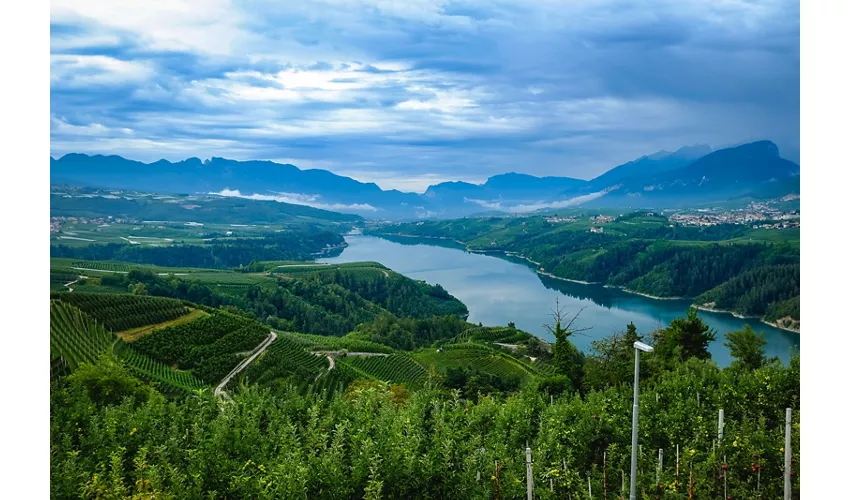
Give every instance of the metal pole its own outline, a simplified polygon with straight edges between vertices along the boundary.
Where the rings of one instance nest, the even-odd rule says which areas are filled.
[[[630,500],[636,500],[637,464],[638,420],[639,405],[638,401],[639,393],[639,367],[640,351],[635,348],[635,361],[634,384],[632,432],[632,446],[630,480]]]
[[[791,469],[791,433],[792,411],[791,407],[786,409],[785,428],[785,460],[784,483],[784,500],[791,500],[791,479],[790,475]]]
[[[592,500],[592,498],[591,479],[588,474],[587,478],[588,480],[588,488],[589,496],[590,500]]]
[[[724,410],[720,408],[718,418],[718,444],[721,444],[724,436]]]
[[[531,451],[530,447],[526,447],[526,455],[527,477],[527,499],[532,500],[533,490],[532,463]]]

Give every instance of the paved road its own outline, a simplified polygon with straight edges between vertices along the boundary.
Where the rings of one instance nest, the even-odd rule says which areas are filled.
[[[218,397],[222,396],[225,387],[233,377],[245,369],[278,337],[274,332],[270,332],[268,337],[252,352],[254,353],[238,364],[220,383],[214,390],[214,395]]]

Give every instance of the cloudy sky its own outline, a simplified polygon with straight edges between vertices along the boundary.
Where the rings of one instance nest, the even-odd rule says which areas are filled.
[[[51,0],[51,155],[58,156],[71,152],[117,154],[140,160],[223,157],[283,161],[305,168],[324,168],[387,188],[417,191],[442,180],[482,181],[491,175],[511,171],[589,179],[616,165],[654,151],[701,143],[719,147],[761,139],[773,139],[786,159],[799,160],[799,2],[782,0],[537,0],[527,3],[515,0],[301,0],[295,1]]]

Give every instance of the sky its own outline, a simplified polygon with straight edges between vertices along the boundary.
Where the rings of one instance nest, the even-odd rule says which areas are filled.
[[[216,157],[273,160],[307,168],[322,168],[388,189],[422,192],[429,185],[448,180],[482,182],[489,176],[507,172],[592,178],[615,166],[647,154],[701,143],[717,148],[763,139],[774,140],[783,157],[799,162],[800,21],[798,1],[695,0],[533,0],[403,0],[193,1],[175,0],[51,0],[51,156],[58,157],[68,153],[115,154],[142,161]]]

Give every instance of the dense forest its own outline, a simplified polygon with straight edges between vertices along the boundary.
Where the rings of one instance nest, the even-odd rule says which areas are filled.
[[[710,304],[717,309],[729,310],[746,315],[764,316],[769,308],[773,306],[774,311],[780,311],[784,302],[796,298],[799,305],[800,285],[800,264],[781,264],[759,266],[750,269],[714,288],[700,295],[695,299],[695,303],[702,305]],[[788,315],[799,319],[799,311],[787,310],[781,316]]]
[[[464,242],[469,250],[522,256],[535,263],[539,271],[561,278],[620,287],[651,296],[697,298],[697,304],[714,302],[716,308],[745,314],[762,315],[772,307],[779,307],[795,320],[799,320],[799,311],[784,302],[799,295],[799,246],[792,240],[751,239],[748,227],[736,224],[720,224],[712,226],[685,226],[670,223],[667,218],[653,214],[635,213],[622,216],[604,224],[594,224],[591,218],[566,224],[551,223],[542,217],[505,218],[496,217],[382,225],[369,228],[367,233],[381,235],[404,235],[431,238],[452,239]]]
[[[412,280],[397,273],[372,268],[366,272],[356,268],[300,273],[294,276],[282,276],[268,284],[229,288],[223,288],[193,280],[159,276],[149,271],[132,270],[125,274],[108,275],[99,279],[101,284],[121,291],[142,284],[147,295],[180,299],[212,307],[227,306],[278,329],[304,333],[342,336],[354,330],[358,325],[374,320],[384,313],[397,317],[421,318],[448,315],[464,318],[469,314],[465,305],[447,293],[442,287]]]
[[[178,244],[167,246],[147,246],[115,243],[93,244],[85,246],[51,245],[51,257],[62,257],[78,259],[106,261],[110,260],[173,267],[190,267],[228,269],[251,261],[272,260],[308,260],[330,248],[341,248],[344,244],[344,239],[339,233],[325,230],[307,229],[293,229],[286,231],[267,233],[255,238],[232,238],[212,239],[204,245]]]

